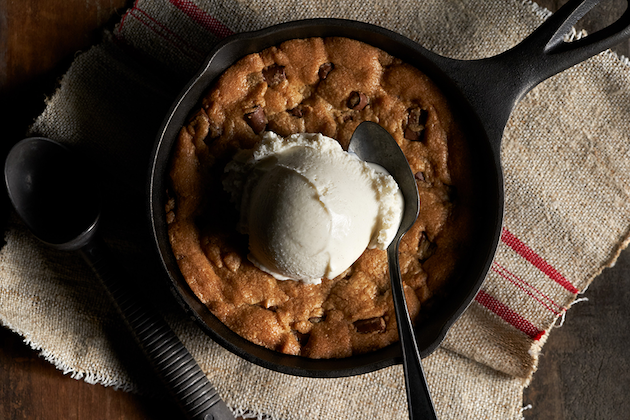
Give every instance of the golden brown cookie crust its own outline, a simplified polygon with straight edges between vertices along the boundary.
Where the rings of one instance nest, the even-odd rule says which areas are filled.
[[[400,243],[400,263],[410,315],[414,320],[436,295],[443,292],[461,257],[471,224],[466,202],[471,200],[472,182],[469,176],[466,145],[445,98],[433,82],[417,69],[372,46],[345,38],[311,38],[292,40],[241,59],[223,74],[202,100],[201,107],[181,131],[173,152],[170,176],[169,200],[166,207],[170,241],[182,274],[198,298],[229,328],[252,342],[284,353],[316,358],[339,358],[367,352],[384,347],[398,340],[385,251],[367,249],[355,264],[335,279],[324,279],[320,285],[307,285],[297,281],[279,281],[256,268],[248,259],[247,237],[236,232],[236,210],[221,186],[224,167],[238,149],[249,149],[259,141],[263,130],[273,131],[282,136],[300,132],[318,132],[338,140],[345,150],[358,123],[366,120],[377,122],[391,133],[403,150],[417,179],[421,203],[420,217]]]

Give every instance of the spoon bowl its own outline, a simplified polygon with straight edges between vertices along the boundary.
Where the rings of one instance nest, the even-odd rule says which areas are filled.
[[[5,162],[5,181],[9,197],[17,213],[38,239],[56,249],[78,252],[95,272],[130,331],[186,419],[203,420],[211,419],[222,420],[234,419],[234,416],[185,347],[154,307],[147,302],[134,286],[134,279],[119,266],[97,235],[97,229],[100,218],[100,201],[98,191],[83,162],[66,146],[46,138],[37,137],[22,140],[11,149]]]
[[[43,137],[31,137],[18,142],[8,154],[4,170],[6,186],[10,200],[22,219],[34,234],[43,242],[57,249],[75,251],[87,244],[95,234],[100,218],[100,202],[97,190],[90,182],[90,177],[86,175],[87,169],[78,165],[81,161],[64,145]]]
[[[356,154],[362,160],[380,165],[389,172],[398,184],[404,200],[404,206],[402,218],[399,228],[387,251],[389,271],[392,289],[392,293],[403,359],[409,415],[410,419],[421,419],[426,420],[437,419],[435,411],[423,370],[419,351],[406,303],[400,271],[398,251],[400,240],[416,221],[419,211],[419,197],[415,178],[404,154],[392,136],[383,128],[375,123],[366,121],[360,124],[354,132],[349,145],[349,151]]]
[[[410,229],[417,219],[419,211],[419,197],[415,177],[401,149],[389,132],[374,122],[364,121],[356,128],[349,144],[348,150],[356,155],[361,159],[368,162],[375,163],[383,167],[397,182],[404,199],[404,206],[402,218],[396,237],[401,237]]]

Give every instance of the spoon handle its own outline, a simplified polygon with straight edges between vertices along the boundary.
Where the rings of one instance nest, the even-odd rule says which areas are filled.
[[[188,351],[159,313],[139,295],[133,286],[133,279],[124,277],[122,270],[116,270],[115,262],[104,245],[96,238],[79,251],[83,257],[98,276],[136,340],[173,398],[188,419],[197,420],[217,420],[234,419],[234,416]]]
[[[399,264],[398,252],[400,237],[398,237],[390,245],[387,250],[393,300],[398,328],[400,342],[403,355],[403,363],[409,414],[409,418],[413,420],[437,420],[437,418],[428,386],[423,369],[410,317],[407,308]]]

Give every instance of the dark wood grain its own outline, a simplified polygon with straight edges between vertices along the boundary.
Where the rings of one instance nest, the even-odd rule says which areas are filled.
[[[524,396],[524,402],[533,406],[524,412],[525,419],[630,419],[630,351],[630,252],[624,251],[615,267],[604,272],[585,294],[589,301],[577,304],[568,313],[563,327],[554,330],[543,349],[539,369]],[[43,110],[45,97],[53,94],[58,80],[68,68],[76,52],[98,42],[102,29],[118,20],[122,9],[134,0],[0,0],[0,122],[4,131],[0,141],[0,152],[5,153],[9,146],[22,137],[31,121]],[[152,419],[175,418],[176,412],[165,399],[136,395],[75,380],[63,374],[23,343],[21,337],[4,328],[0,328],[0,419]],[[605,1],[577,26],[591,33],[614,20],[625,8],[626,0]],[[539,0],[539,4],[553,11],[567,0]],[[618,54],[630,56],[630,40],[613,47]],[[5,213],[7,208],[4,196],[0,207]]]
[[[532,408],[524,412],[526,420],[543,419],[574,420],[608,419],[630,419],[630,401],[628,397],[630,388],[630,296],[630,252],[625,250],[614,267],[605,271],[589,288],[584,295],[589,300],[575,304],[568,312],[564,325],[553,330],[548,341],[543,348],[538,369],[531,384],[524,394],[524,404],[531,404]]]
[[[4,109],[0,116],[4,130],[9,130],[1,137],[3,146],[22,137],[29,124],[43,110],[45,97],[52,95],[59,79],[72,62],[75,53],[88,48],[100,40],[103,27],[109,23],[119,19],[119,14],[131,0],[0,0],[0,73],[0,95]]]
[[[91,385],[64,375],[46,360],[38,356],[36,352],[23,343],[21,337],[2,327],[0,331],[0,404],[0,419],[17,419],[22,418],[47,420],[66,419],[124,419],[135,420],[146,419],[177,418],[178,412],[163,398],[141,396],[96,385]]]

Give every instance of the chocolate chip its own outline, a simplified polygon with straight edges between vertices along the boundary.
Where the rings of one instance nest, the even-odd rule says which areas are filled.
[[[334,69],[334,64],[330,62],[328,62],[321,65],[318,71],[318,75],[320,79],[321,80],[325,80],[330,72]]]
[[[404,132],[404,138],[411,141],[421,141],[421,136],[422,132],[415,132],[411,130],[407,127]]]
[[[264,79],[271,88],[281,83],[286,80],[285,67],[274,64],[274,65],[267,67],[263,69],[262,74]]]
[[[424,262],[434,254],[436,249],[436,245],[429,240],[425,232],[422,232],[419,242],[418,247],[418,257],[421,262]]]
[[[350,95],[347,102],[347,106],[352,109],[357,110],[361,110],[366,107],[368,103],[368,99],[366,95],[361,92],[353,91]]]
[[[251,112],[245,114],[244,117],[245,120],[252,129],[257,134],[265,130],[268,120],[263,109],[258,106]]]
[[[415,107],[410,109],[408,115],[407,124],[404,131],[404,136],[407,140],[416,141],[421,141],[423,136],[424,131],[428,115],[427,111],[419,107]]]
[[[310,334],[306,333],[302,333],[298,331],[294,331],[294,333],[299,344],[302,346],[306,345],[310,337]]]
[[[303,116],[303,111],[301,107],[299,106],[287,111],[290,115],[300,118],[304,117]]]
[[[408,127],[415,131],[419,131],[424,129],[425,127],[428,116],[428,112],[426,110],[419,107],[415,107],[410,110],[409,114],[408,123]]]
[[[376,317],[373,318],[355,321],[354,324],[356,331],[363,334],[378,332],[382,332],[386,330],[386,325],[385,321],[383,317]]]

